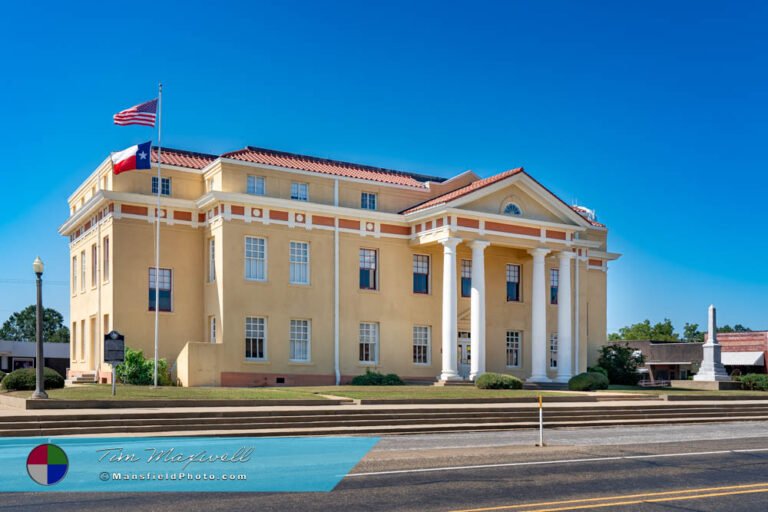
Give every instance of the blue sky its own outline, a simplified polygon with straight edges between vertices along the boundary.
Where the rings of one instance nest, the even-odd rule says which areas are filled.
[[[721,322],[768,329],[767,209],[768,71],[768,5],[763,2],[692,2],[532,1],[500,2],[180,2],[82,3],[11,2],[0,17],[0,95],[4,99],[0,132],[5,192],[0,226],[5,248],[0,254],[0,319],[35,300],[31,264],[38,253],[46,262],[46,304],[67,313],[68,249],[57,229],[67,216],[66,198],[108,153],[152,137],[149,128],[112,126],[112,113],[155,96],[157,81],[164,81],[164,145],[206,152],[220,152],[253,145],[446,176],[470,169],[485,176],[519,165],[567,201],[591,206],[610,228],[610,248],[625,255],[609,269],[609,330],[647,318],[656,321],[669,316],[680,330],[685,321],[706,324],[706,305],[716,303]]]

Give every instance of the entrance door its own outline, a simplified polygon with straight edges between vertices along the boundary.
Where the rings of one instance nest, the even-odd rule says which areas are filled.
[[[464,380],[469,378],[471,362],[471,347],[470,334],[466,332],[458,332],[458,351],[457,355],[458,369],[457,367],[458,373]]]

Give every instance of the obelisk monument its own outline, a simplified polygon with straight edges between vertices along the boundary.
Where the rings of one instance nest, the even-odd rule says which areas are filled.
[[[703,358],[698,372],[692,379],[696,381],[731,381],[721,361],[721,347],[717,340],[716,317],[716,310],[714,306],[710,304],[709,308],[708,331],[708,338],[703,346]]]

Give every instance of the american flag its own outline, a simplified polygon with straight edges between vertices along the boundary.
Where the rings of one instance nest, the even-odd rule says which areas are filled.
[[[158,100],[154,99],[141,104],[121,111],[113,116],[114,124],[123,126],[126,125],[140,125],[154,127],[155,123]]]

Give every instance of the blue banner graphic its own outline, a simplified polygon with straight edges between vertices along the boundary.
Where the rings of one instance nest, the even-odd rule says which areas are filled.
[[[164,492],[327,492],[332,490],[378,441],[376,437],[326,437],[262,438],[243,437],[49,438],[0,438],[0,492]]]

